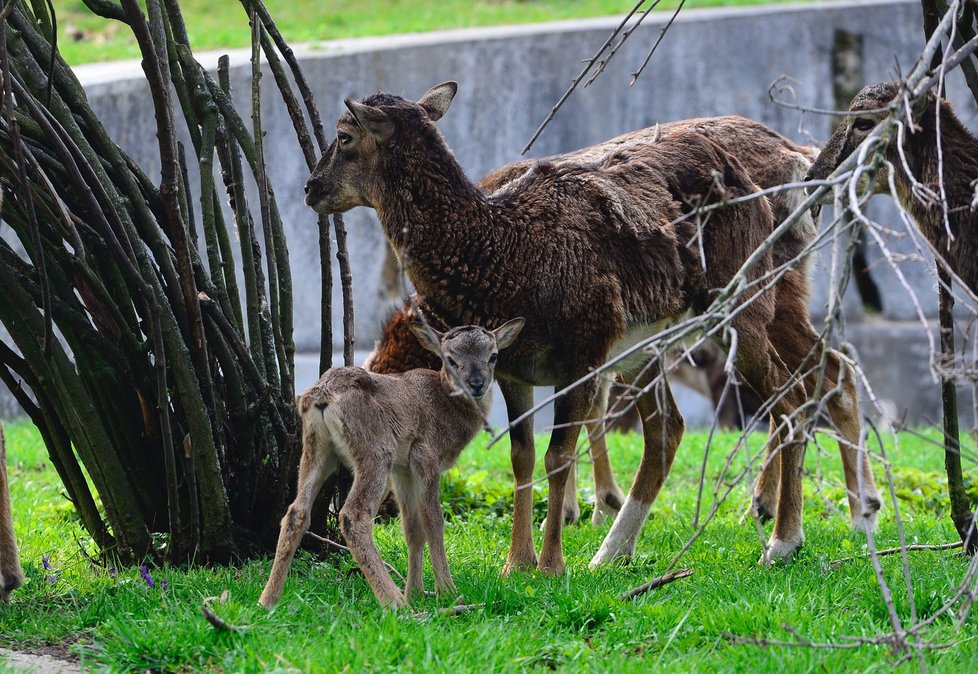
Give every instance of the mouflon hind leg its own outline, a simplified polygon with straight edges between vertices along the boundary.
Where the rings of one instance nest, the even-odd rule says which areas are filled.
[[[669,472],[685,428],[684,421],[667,382],[661,376],[661,364],[653,363],[632,384],[637,389],[643,389],[658,378],[661,383],[639,397],[638,405],[642,421],[644,449],[642,459],[631,488],[612,526],[590,564],[591,568],[633,555],[637,540],[651,507]],[[657,399],[661,400],[661,408]]]

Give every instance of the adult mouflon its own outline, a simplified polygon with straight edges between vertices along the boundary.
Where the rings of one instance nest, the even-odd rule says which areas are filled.
[[[978,184],[978,140],[957,118],[950,103],[928,92],[915,107],[913,128],[904,126],[902,134],[890,142],[885,153],[886,160],[877,173],[873,187],[875,193],[890,193],[890,167],[898,201],[911,216],[925,237],[951,268],[973,292],[978,293],[978,208],[975,203]],[[852,100],[847,117],[839,125],[812,166],[808,178],[825,179],[861,144],[878,123],[888,116],[890,106],[902,90],[899,81],[866,86]]]
[[[757,187],[738,159],[703,132],[683,128],[649,143],[627,143],[592,158],[538,162],[490,195],[468,180],[434,123],[447,112],[458,87],[450,82],[432,88],[416,102],[385,92],[346,102],[348,110],[337,122],[337,137],[308,180],[306,202],[320,213],[339,213],[360,205],[374,208],[391,245],[428,308],[446,324],[498,322],[511,315],[525,316],[526,324],[518,344],[500,357],[498,375],[511,389],[506,401],[528,410],[533,385],[566,386],[582,378],[631,343],[709,307],[712,289],[724,287],[774,228],[771,206],[765,197],[735,202],[715,211],[701,228],[694,214],[698,207],[756,194]],[[773,410],[775,420],[795,413],[817,382],[795,377],[791,369],[819,357],[824,348],[807,319],[807,278],[786,275],[771,292],[748,293],[730,323],[739,336],[735,367],[762,398],[777,398]],[[513,464],[517,482],[513,537],[506,570],[533,565],[549,573],[563,572],[561,509],[568,467],[574,460],[580,427],[604,414],[602,385],[591,378],[556,401],[554,430],[545,459],[549,484],[549,501],[543,548],[537,563],[530,527],[531,489],[519,489],[532,480],[533,454],[526,427],[514,434]],[[643,458],[628,496],[592,565],[632,553],[640,529],[672,463],[685,426],[668,390],[659,405],[653,394],[639,398],[645,444]],[[775,528],[762,560],[768,562],[789,557],[802,543],[800,474],[804,440],[793,429],[772,436],[771,480],[758,490],[759,511],[775,514]],[[871,527],[879,504],[865,458],[858,449],[860,424],[853,377],[841,377],[838,359],[831,353],[829,378],[842,379],[841,393],[828,400],[829,413],[841,431],[854,521]],[[659,376],[659,368],[640,359],[622,364],[621,373],[642,389]],[[748,271],[748,280],[757,279],[779,262],[777,249]],[[803,243],[811,236],[801,221],[786,239]]]

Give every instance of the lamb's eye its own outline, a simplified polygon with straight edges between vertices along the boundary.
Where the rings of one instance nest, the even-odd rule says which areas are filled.
[[[352,142],[353,138],[351,135],[345,132],[337,132],[337,140],[341,146],[348,146]]]
[[[488,360],[489,364],[495,364],[498,359],[498,353],[493,353],[489,358]]]
[[[856,118],[853,123],[853,129],[860,131],[868,131],[872,129],[876,124],[874,120],[866,118]]]
[[[454,369],[458,369],[458,365],[456,361],[450,357],[446,357],[447,362],[450,367]]]

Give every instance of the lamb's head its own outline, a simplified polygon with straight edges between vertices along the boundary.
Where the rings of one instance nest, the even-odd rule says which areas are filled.
[[[377,93],[359,100],[345,99],[347,110],[339,119],[336,126],[336,137],[316,166],[306,184],[305,203],[321,214],[341,213],[357,206],[379,207],[389,184],[389,177],[396,177],[404,157],[409,155],[426,134],[437,133],[433,125],[446,113],[457,90],[457,83],[449,81],[433,87],[416,102],[391,94]]]
[[[516,318],[491,331],[473,325],[458,327],[441,333],[419,322],[412,323],[411,328],[422,345],[442,358],[442,374],[454,388],[460,382],[476,400],[482,399],[490,391],[499,351],[511,345],[523,327],[524,319]]]
[[[899,92],[899,82],[889,82],[865,87],[852,99],[847,117],[842,121],[810,168],[806,180],[819,180],[827,178],[865,139],[881,120],[887,116],[887,108]],[[877,189],[882,190],[886,188],[886,176],[877,172],[876,181]]]

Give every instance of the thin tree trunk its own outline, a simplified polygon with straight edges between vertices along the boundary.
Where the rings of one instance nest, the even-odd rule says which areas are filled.
[[[964,485],[960,451],[956,379],[951,374],[944,374],[942,381],[942,401],[945,460],[952,520],[968,553],[973,555],[978,549],[978,532],[976,528],[977,509],[973,515],[970,509]],[[939,319],[942,368],[945,373],[949,373],[954,366],[955,358],[952,282],[950,272],[938,262]],[[929,39],[935,30],[941,18],[948,10],[947,4],[941,0],[921,0],[924,20],[925,39]],[[978,104],[978,77],[974,55],[961,65],[965,77],[975,99]],[[974,34],[972,10],[968,9],[959,20],[957,29],[958,43]],[[940,56],[939,52],[934,56],[933,67],[939,67]]]

